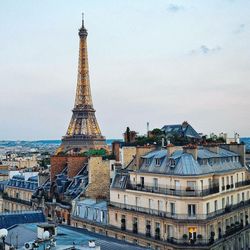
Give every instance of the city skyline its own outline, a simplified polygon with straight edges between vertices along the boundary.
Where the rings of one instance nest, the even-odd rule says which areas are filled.
[[[76,85],[78,48],[78,30],[81,24],[81,11],[85,12],[85,23],[89,33],[88,42],[91,87],[96,114],[103,134],[108,138],[119,138],[127,126],[143,134],[146,130],[146,123],[150,121],[150,127],[160,127],[166,124],[180,123],[186,120],[198,131],[204,133],[217,132],[228,132],[231,136],[235,130],[242,136],[249,136],[250,126],[247,122],[247,110],[250,105],[248,95],[250,88],[246,80],[250,75],[249,66],[250,50],[248,45],[250,40],[249,26],[250,22],[249,12],[250,4],[245,1],[225,0],[199,4],[192,0],[188,5],[183,1],[145,1],[142,6],[140,1],[130,1],[122,2],[108,1],[104,4],[91,1],[76,1],[70,5],[63,1],[48,2],[14,1],[1,4],[0,15],[1,24],[0,29],[1,42],[4,49],[0,58],[0,84],[1,90],[0,99],[2,123],[0,125],[0,139],[61,139],[66,130],[73,106]]]

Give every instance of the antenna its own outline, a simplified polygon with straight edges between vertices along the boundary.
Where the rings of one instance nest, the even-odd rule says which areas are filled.
[[[84,27],[84,13],[82,11],[82,27]]]

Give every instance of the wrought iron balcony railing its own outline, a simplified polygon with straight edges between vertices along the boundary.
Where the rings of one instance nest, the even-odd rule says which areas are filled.
[[[18,198],[10,197],[6,195],[2,197],[6,200],[7,200],[18,203],[25,205],[32,206],[32,202],[31,201],[23,200]]]
[[[243,209],[246,207],[250,206],[250,200],[246,200],[248,201],[241,201],[240,203],[233,205],[227,205],[225,208],[217,210],[213,212],[205,214],[195,214],[189,215],[188,213],[186,214],[180,214],[162,211],[161,210],[153,209],[137,206],[120,203],[114,202],[110,202],[109,206],[114,207],[116,207],[121,209],[139,212],[157,216],[165,218],[168,218],[182,220],[202,220],[211,219],[218,216],[234,211],[237,209]]]
[[[145,185],[137,184],[128,184],[126,188],[132,190],[142,191],[146,192],[157,193],[168,195],[178,196],[195,197],[200,197],[205,196],[216,193],[219,193],[219,185],[217,184],[215,184],[210,187],[206,187],[202,190],[199,190],[195,188],[188,187],[185,189],[180,189],[172,187],[164,187],[160,186],[152,187],[154,186],[143,184]]]

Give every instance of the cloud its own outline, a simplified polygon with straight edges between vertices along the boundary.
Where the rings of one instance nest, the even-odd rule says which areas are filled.
[[[223,49],[219,46],[217,46],[210,48],[206,45],[201,45],[198,49],[194,49],[190,51],[191,56],[192,55],[197,54],[205,54],[203,55],[209,54],[216,53],[222,50]]]
[[[184,8],[184,7],[180,5],[173,4],[169,4],[167,8],[168,11],[171,12],[175,13],[180,11],[185,9]]]
[[[243,23],[239,25],[234,31],[235,34],[239,34],[245,31],[246,29],[246,25]]]

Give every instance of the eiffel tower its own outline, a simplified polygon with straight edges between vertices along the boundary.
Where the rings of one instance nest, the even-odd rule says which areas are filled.
[[[62,142],[59,151],[66,151],[83,152],[89,149],[95,149],[103,147],[106,145],[104,136],[102,136],[97,120],[95,116],[95,110],[93,107],[90,85],[89,74],[88,58],[87,47],[87,37],[88,33],[84,25],[84,20],[82,17],[82,26],[79,30],[80,43],[79,50],[78,74],[75,101],[74,107],[72,111],[73,113],[66,134],[62,139]]]

